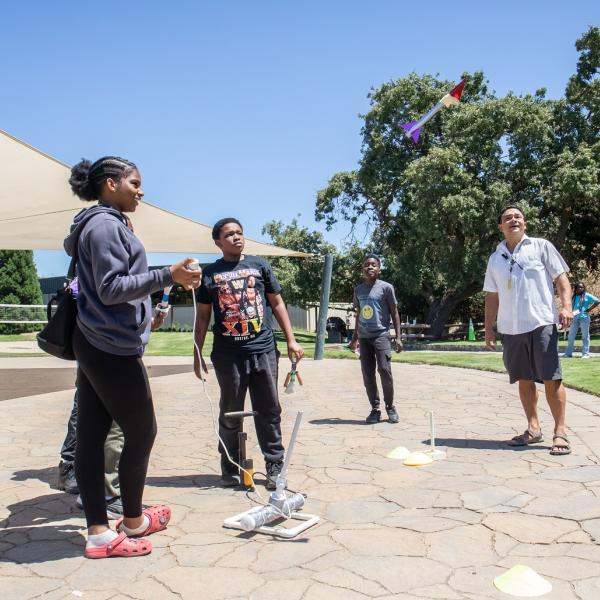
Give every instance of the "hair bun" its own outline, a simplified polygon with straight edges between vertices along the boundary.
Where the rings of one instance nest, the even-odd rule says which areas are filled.
[[[89,175],[92,164],[89,160],[83,159],[71,168],[71,175],[69,179],[69,183],[73,193],[81,199],[87,201],[96,200],[95,195],[89,179]]]

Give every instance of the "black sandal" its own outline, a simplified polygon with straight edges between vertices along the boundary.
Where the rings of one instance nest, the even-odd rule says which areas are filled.
[[[523,434],[515,436],[507,442],[509,445],[514,447],[525,446],[532,444],[543,442],[543,437],[541,429],[536,435],[528,429],[526,429]]]
[[[553,443],[551,451],[550,449],[550,454],[556,456],[562,456],[570,454],[571,450],[570,443],[566,435],[558,434],[553,435]],[[557,443],[554,441],[558,439],[563,441],[565,443]]]

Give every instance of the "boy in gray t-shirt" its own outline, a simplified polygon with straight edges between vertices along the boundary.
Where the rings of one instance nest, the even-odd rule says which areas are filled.
[[[397,423],[399,419],[393,403],[394,392],[391,365],[391,344],[389,334],[389,324],[392,319],[396,333],[395,348],[396,352],[402,352],[402,344],[400,340],[400,321],[394,289],[392,285],[378,279],[381,270],[380,259],[371,253],[364,258],[362,268],[364,282],[355,287],[353,302],[357,315],[356,325],[350,346],[355,352],[360,343],[360,357],[363,380],[372,410],[366,419],[367,425],[381,421],[380,401],[375,374],[376,366],[380,375],[386,411],[390,422]]]

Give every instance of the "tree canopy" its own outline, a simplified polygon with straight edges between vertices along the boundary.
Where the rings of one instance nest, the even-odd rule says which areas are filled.
[[[0,250],[0,304],[11,304],[40,305],[42,301],[42,296],[32,251]],[[17,333],[34,330],[40,327],[23,324],[0,324],[0,333]],[[23,319],[31,318],[31,314],[24,313]]]
[[[490,90],[483,72],[463,73],[466,83],[460,105],[453,109],[440,111],[423,129],[418,145],[405,138],[401,124],[418,119],[454,86],[455,82],[415,73],[380,86],[369,94],[372,109],[363,117],[361,160],[356,170],[337,173],[317,195],[316,216],[329,228],[341,218],[354,225],[365,217],[371,227],[373,247],[385,258],[386,269],[402,300],[417,296],[425,303],[423,313],[437,338],[454,310],[481,289],[487,258],[499,241],[496,216],[503,205],[516,202],[525,209],[530,234],[551,239],[576,271],[597,268],[600,262],[600,84],[600,29],[592,27],[576,43],[580,55],[576,72],[568,82],[564,99],[548,100],[543,89],[520,97],[512,93],[500,98]]]
[[[268,235],[274,244],[294,250],[313,254],[308,258],[275,258],[271,260],[275,273],[282,286],[286,303],[305,307],[308,303],[319,302],[321,293],[323,269],[323,255],[333,254],[333,269],[330,302],[351,302],[353,289],[360,277],[361,262],[364,251],[355,245],[351,245],[344,251],[340,251],[333,245],[325,242],[323,234],[300,226],[295,218],[290,224],[285,225],[280,221],[272,221],[264,225],[262,232]]]

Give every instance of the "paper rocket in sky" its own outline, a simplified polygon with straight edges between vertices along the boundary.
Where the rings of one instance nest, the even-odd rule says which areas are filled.
[[[445,107],[449,107],[459,103],[465,82],[463,79],[462,81],[447,94],[443,96],[439,102],[425,114],[422,118],[417,121],[400,125],[405,131],[406,137],[411,138],[417,144],[421,132],[421,128],[440,110]]]

